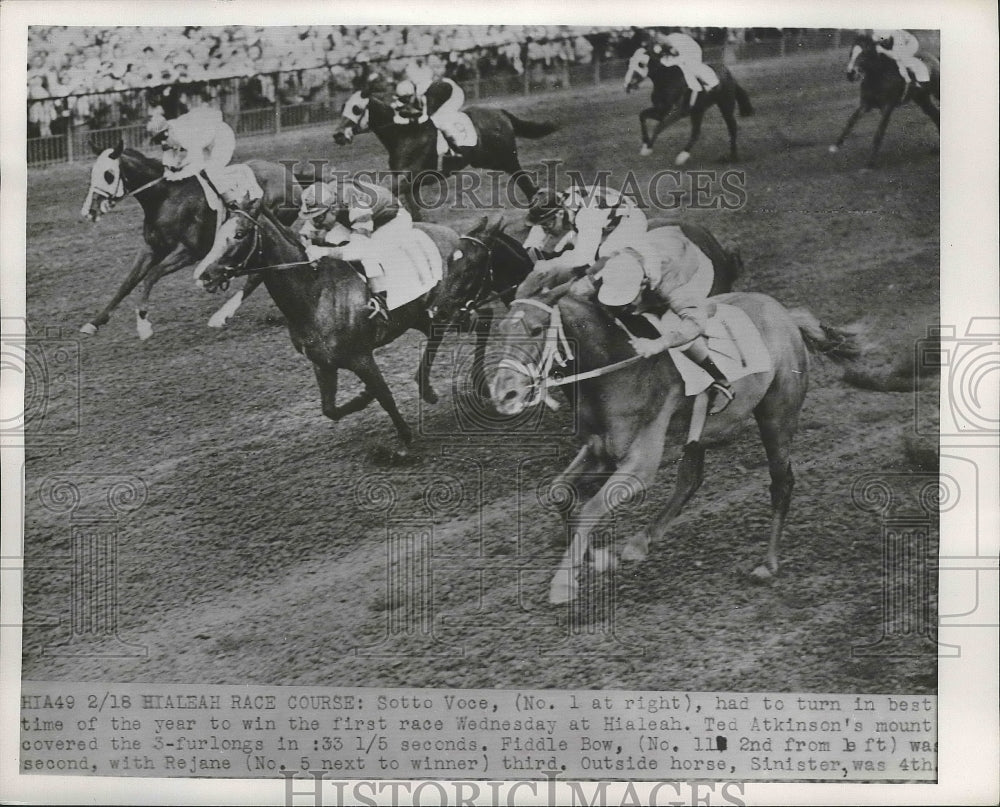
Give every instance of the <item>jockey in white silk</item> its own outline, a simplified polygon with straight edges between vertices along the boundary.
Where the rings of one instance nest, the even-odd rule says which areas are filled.
[[[168,181],[179,181],[192,176],[197,176],[204,186],[206,180],[225,203],[240,203],[250,199],[259,199],[264,195],[250,168],[244,165],[228,166],[235,150],[236,138],[232,128],[224,122],[221,111],[212,107],[205,106],[196,108],[175,119],[169,121],[160,116],[153,116],[147,127],[153,142],[162,146],[163,152],[164,178]],[[210,207],[218,209],[212,198],[208,195]]]
[[[593,276],[598,285],[597,300],[613,310],[639,313],[650,308],[660,310],[665,305],[667,310],[655,323],[662,336],[655,339],[634,337],[631,344],[639,355],[648,357],[676,347],[711,376],[715,402],[720,404],[713,409],[713,413],[722,411],[733,398],[732,388],[726,377],[711,359],[704,334],[708,317],[706,301],[713,279],[710,260],[676,227],[665,227],[650,232],[646,238],[608,258]]]
[[[677,66],[681,68],[691,93],[689,105],[693,107],[699,92],[711,90],[720,83],[714,70],[703,62],[703,55],[701,47],[694,39],[687,34],[676,32],[667,35],[660,40],[666,51],[660,62],[665,66]]]
[[[562,236],[553,248],[554,256],[537,260],[532,273],[544,274],[563,269],[570,269],[592,265],[598,258],[609,255],[641,240],[646,233],[647,221],[646,216],[634,200],[614,189],[599,185],[572,188],[562,194],[546,188],[538,192],[529,207],[527,219],[532,227],[523,245],[531,253],[538,254],[552,236]]]
[[[926,64],[916,56],[919,49],[919,42],[915,36],[906,30],[874,30],[872,36],[875,42],[877,52],[884,54],[896,61],[899,71],[908,85],[911,81],[910,72],[918,85],[924,84],[930,80],[929,70]]]
[[[303,191],[299,216],[293,227],[305,241],[307,254],[312,261],[325,256],[361,262],[373,296],[373,313],[387,317],[386,295],[387,289],[385,274],[377,256],[373,236],[377,230],[380,242],[404,242],[413,235],[412,217],[386,187],[355,178],[314,184]]]

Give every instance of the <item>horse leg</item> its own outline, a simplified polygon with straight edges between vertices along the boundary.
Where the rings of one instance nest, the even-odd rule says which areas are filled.
[[[915,96],[914,101],[920,108],[932,121],[939,130],[940,128],[940,121],[939,123],[940,113],[938,108],[933,102],[930,95],[930,91],[925,90]]]
[[[338,385],[338,368],[334,366],[322,366],[315,363],[314,371],[321,394],[321,406],[324,415],[335,422],[348,415],[363,409],[375,399],[375,395],[371,392],[367,388],[344,405],[339,407],[336,404]]]
[[[153,333],[152,325],[148,318],[149,299],[153,286],[163,277],[191,263],[193,259],[182,244],[178,244],[175,248],[167,257],[151,266],[143,281],[142,293],[136,313],[136,326],[139,339],[144,341],[150,338]]]
[[[487,375],[485,367],[485,351],[492,327],[493,315],[492,310],[488,310],[478,316],[474,328],[475,344],[472,374],[473,389],[481,401],[488,401],[490,396]]]
[[[790,459],[791,440],[796,426],[797,417],[788,418],[786,413],[769,411],[765,400],[754,412],[767,456],[771,481],[770,490],[772,509],[772,522],[765,565],[759,566],[752,571],[753,578],[764,580],[771,578],[778,570],[777,550],[789,508],[794,486],[794,476]]]
[[[860,117],[870,109],[866,104],[862,103],[855,110],[849,118],[843,130],[835,143],[829,147],[829,153],[836,153],[843,144],[847,137],[853,129]]]
[[[675,159],[675,165],[682,166],[690,159],[690,153],[700,136],[701,127],[704,114],[704,108],[698,108],[691,111],[690,115],[691,125],[691,133],[688,141],[683,150],[679,153]]]
[[[263,281],[262,273],[255,273],[248,276],[242,290],[237,291],[216,313],[211,316],[208,322],[208,326],[214,328],[223,328],[245,300]]]
[[[870,169],[874,168],[877,155],[892,114],[896,105],[889,105],[882,111],[882,115],[876,130],[870,155],[866,167]]]
[[[655,121],[661,120],[664,113],[651,106],[639,113],[641,135],[642,145],[640,151],[640,156],[647,156],[652,153],[653,137],[649,135],[648,121],[651,119]]]
[[[370,352],[357,358],[350,368],[362,381],[366,388],[364,395],[373,395],[390,417],[403,444],[403,448],[396,450],[396,457],[402,457],[406,455],[408,446],[412,443],[413,436],[410,428],[398,410],[392,393],[374,359]]]
[[[663,454],[665,430],[673,407],[667,406],[655,420],[636,434],[625,457],[596,494],[586,502],[575,520],[570,543],[550,584],[549,602],[556,604],[572,601],[578,594],[577,572],[582,565],[589,545],[590,536],[602,518],[612,512],[618,505],[639,497],[653,480]],[[578,454],[581,464],[585,458]]]
[[[127,297],[143,278],[154,260],[155,255],[150,248],[144,247],[138,251],[127,276],[114,296],[104,309],[89,322],[80,327],[80,332],[89,335],[95,334],[99,328],[109,321],[111,312]]]
[[[421,358],[415,378],[422,398],[427,404],[434,404],[438,402],[439,396],[433,388],[430,379],[430,373],[433,363],[447,330],[446,326],[440,325],[430,322],[426,327],[426,333],[428,340]]]
[[[689,113],[681,109],[675,109],[670,112],[658,118],[652,133],[649,137],[649,150],[642,153],[646,154],[651,153],[651,148],[653,143],[663,129],[684,118]]]
[[[621,556],[623,560],[636,561],[645,559],[651,540],[659,541],[664,537],[668,525],[678,514],[702,484],[704,463],[705,448],[699,441],[686,443],[679,464],[674,489],[669,502],[646,529],[632,537],[624,548]]]
[[[729,160],[735,163],[738,159],[738,148],[737,144],[738,126],[735,115],[735,99],[730,93],[719,99],[718,105],[727,127],[730,143],[730,149]]]

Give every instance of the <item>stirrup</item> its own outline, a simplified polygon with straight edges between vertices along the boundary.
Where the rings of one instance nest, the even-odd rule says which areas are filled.
[[[730,385],[720,381],[714,381],[709,385],[709,389],[713,392],[710,403],[709,414],[718,414],[725,410],[734,399],[735,394]],[[722,405],[718,405],[721,399]]]

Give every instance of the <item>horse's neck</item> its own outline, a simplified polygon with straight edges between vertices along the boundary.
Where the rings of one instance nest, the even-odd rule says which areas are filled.
[[[532,269],[532,263],[530,258],[517,241],[507,234],[497,236],[496,243],[501,246],[500,251],[505,258],[500,261],[494,261],[494,274],[493,279],[494,291],[501,292],[521,283]],[[494,254],[498,251],[494,249]]]
[[[263,212],[258,220],[261,240],[258,256],[251,259],[250,268],[271,267],[303,262],[301,266],[268,269],[264,271],[264,283],[275,302],[290,324],[301,321],[312,307],[311,289],[315,281],[315,271],[306,263],[308,259],[304,247],[281,229],[279,225]]]
[[[563,331],[576,353],[577,371],[582,372],[603,367],[624,359],[631,355],[631,351],[627,346],[625,334],[610,318],[599,314],[592,305],[566,294],[556,305],[561,317]]]
[[[368,107],[368,127],[386,147],[394,141],[393,112],[390,105],[374,97],[370,97]]]
[[[163,165],[136,152],[123,153],[122,158],[119,162],[123,184],[126,192],[132,193],[163,175]],[[146,190],[141,191],[134,196],[143,208],[145,213],[149,214],[157,210],[171,189],[165,181],[154,184]]]

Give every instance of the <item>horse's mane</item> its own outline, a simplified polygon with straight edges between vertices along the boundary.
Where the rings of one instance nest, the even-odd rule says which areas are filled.
[[[259,215],[267,219],[269,223],[273,226],[281,237],[289,244],[297,248],[300,253],[305,256],[305,248],[300,239],[285,225],[280,221],[268,205],[261,203]]]
[[[145,166],[162,172],[163,168],[162,160],[149,156],[138,150],[130,147],[125,147],[122,152],[122,156],[127,155],[135,161]]]

